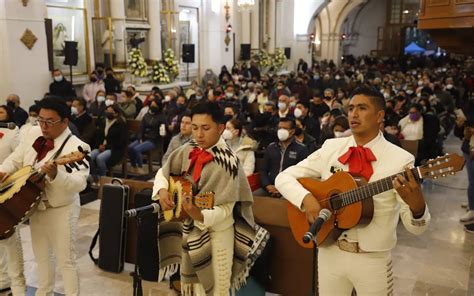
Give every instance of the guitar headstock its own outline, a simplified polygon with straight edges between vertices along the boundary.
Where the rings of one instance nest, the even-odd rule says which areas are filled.
[[[89,161],[90,161],[89,152],[81,147],[82,146],[78,146],[78,151],[75,151],[57,158],[53,161],[58,165],[64,165],[68,173],[71,173],[73,169],[80,170],[80,165],[82,165],[87,168],[89,167],[87,163],[83,160],[85,159]]]
[[[453,175],[457,172],[462,170],[465,162],[464,158],[455,153],[447,154],[448,155],[438,157],[434,159],[430,160],[425,164],[419,167],[420,174],[421,178],[426,179],[436,179],[440,177],[444,177],[448,175]]]
[[[195,196],[194,200],[194,204],[199,208],[204,209],[212,209],[214,206],[214,192],[208,192],[204,193],[201,193]]]

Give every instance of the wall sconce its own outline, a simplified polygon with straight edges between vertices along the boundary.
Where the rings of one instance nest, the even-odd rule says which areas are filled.
[[[226,22],[228,22],[230,18],[230,7],[228,3],[228,1],[226,1],[226,3],[224,7],[225,11],[225,18]]]

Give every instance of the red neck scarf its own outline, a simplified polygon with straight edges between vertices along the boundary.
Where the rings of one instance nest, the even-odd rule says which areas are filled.
[[[213,155],[205,150],[200,148],[195,147],[191,152],[189,156],[189,158],[191,161],[188,169],[188,173],[194,165],[194,170],[192,176],[194,181],[197,183],[200,178],[202,170],[204,166],[204,165],[213,160]]]
[[[366,181],[369,181],[373,173],[373,169],[371,163],[372,161],[376,161],[376,158],[370,149],[371,148],[365,148],[361,146],[355,147],[350,147],[348,151],[337,159],[343,164],[349,163],[349,171],[352,175],[356,176],[360,176],[364,177]]]
[[[48,152],[54,149],[54,141],[49,139],[45,139],[42,135],[35,140],[35,141],[32,146],[37,153],[37,160],[40,161],[46,156]]]

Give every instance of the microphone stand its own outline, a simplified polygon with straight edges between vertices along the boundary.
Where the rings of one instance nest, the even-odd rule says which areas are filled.
[[[139,242],[138,235],[139,231],[142,221],[142,215],[141,213],[137,213],[136,219],[137,231],[137,235],[135,245],[136,248],[135,253],[135,260],[134,271],[130,273],[130,275],[133,279],[133,296],[143,296],[142,279],[142,278],[139,271],[139,247],[138,249]]]
[[[314,296],[318,295],[318,277],[317,279],[318,272],[317,263],[318,253],[317,236],[318,230],[315,235],[315,237],[313,241],[313,251],[312,270],[312,285],[310,295]]]

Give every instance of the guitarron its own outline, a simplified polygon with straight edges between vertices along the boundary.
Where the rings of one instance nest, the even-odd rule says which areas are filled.
[[[309,191],[318,201],[322,208],[329,209],[332,213],[331,217],[323,224],[317,236],[317,245],[329,244],[335,242],[343,231],[350,229],[358,225],[366,225],[371,222],[373,215],[374,208],[372,196],[394,189],[393,188],[392,180],[399,174],[394,175],[366,184],[363,180],[357,181],[348,172],[337,172],[328,179],[324,181],[319,181],[309,178],[304,178],[298,179],[301,185]],[[424,165],[410,169],[418,183],[423,179],[436,179],[439,177],[444,177],[449,174],[453,175],[458,171],[462,170],[464,165],[464,159],[460,156],[456,154],[450,154],[429,161]],[[306,218],[305,213],[301,211],[289,202],[287,210],[289,222],[293,235],[299,245],[305,248],[313,248],[313,243],[303,243],[303,236],[307,232],[310,225]],[[405,171],[403,175],[407,178]]]

